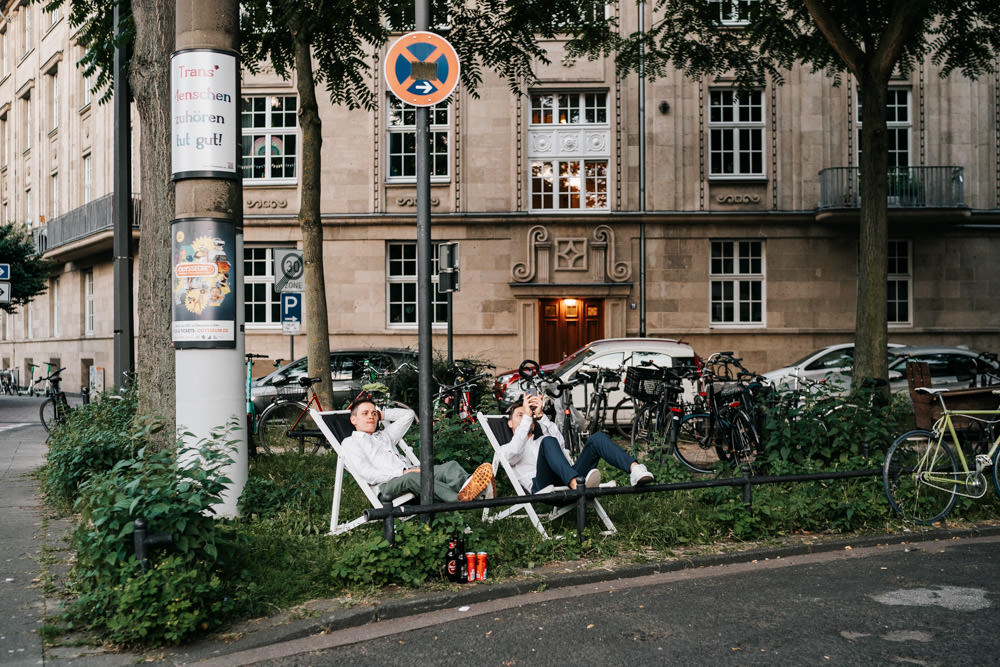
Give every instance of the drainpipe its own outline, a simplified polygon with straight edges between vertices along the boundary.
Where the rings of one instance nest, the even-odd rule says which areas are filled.
[[[645,222],[646,204],[646,168],[645,85],[644,56],[644,44],[640,44],[638,75],[639,73],[638,92],[639,152],[639,210],[640,214],[639,235],[639,337],[646,337],[647,333],[646,320],[646,226]],[[639,0],[637,4],[638,10],[638,30],[640,34],[644,34],[644,16],[645,6],[643,0]]]

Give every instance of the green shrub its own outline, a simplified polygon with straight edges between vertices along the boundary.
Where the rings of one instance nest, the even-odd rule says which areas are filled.
[[[233,462],[228,453],[235,443],[223,441],[223,433],[213,433],[210,439],[185,452],[184,462],[180,462],[173,451],[151,453],[140,448],[134,457],[118,462],[110,471],[96,475],[80,486],[80,497],[75,506],[82,518],[72,538],[78,556],[70,574],[71,588],[77,595],[67,611],[67,621],[84,626],[119,644],[161,645],[177,643],[199,632],[218,627],[247,595],[235,534],[228,523],[212,517],[212,506],[217,504],[229,481],[222,470]],[[149,555],[152,567],[144,572],[135,558],[133,544],[134,520],[145,518],[148,533],[169,533],[173,545]]]
[[[79,486],[96,474],[110,470],[117,462],[132,456],[135,443],[133,437],[133,421],[136,409],[136,393],[134,389],[123,393],[120,399],[106,397],[73,410],[66,423],[55,428],[49,437],[47,462],[41,477],[42,489],[52,504],[63,509],[69,509],[77,499]]]

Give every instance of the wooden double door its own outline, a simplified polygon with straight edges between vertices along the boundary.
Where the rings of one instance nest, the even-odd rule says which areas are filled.
[[[560,299],[541,299],[539,305],[539,363],[543,364],[557,362],[593,340],[604,338],[604,304],[602,299],[558,298]]]

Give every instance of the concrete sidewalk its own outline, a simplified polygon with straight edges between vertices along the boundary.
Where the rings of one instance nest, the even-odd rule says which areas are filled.
[[[54,613],[53,605],[45,600],[41,573],[47,555],[65,558],[56,552],[64,548],[63,537],[70,528],[69,522],[50,519],[39,497],[38,480],[31,474],[44,463],[46,433],[38,421],[39,398],[5,398],[4,423],[0,424],[0,514],[0,619],[0,665],[35,665],[44,663],[43,645],[39,632],[45,615]]]

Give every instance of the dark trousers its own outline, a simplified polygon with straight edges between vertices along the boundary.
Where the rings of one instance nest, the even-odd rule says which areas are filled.
[[[607,461],[610,465],[628,473],[635,459],[619,447],[605,433],[597,432],[590,436],[576,462],[571,464],[566,458],[556,439],[550,436],[543,437],[539,448],[536,466],[536,475],[533,480],[532,493],[551,485],[568,485],[570,480],[576,477],[583,476],[601,460]]]

